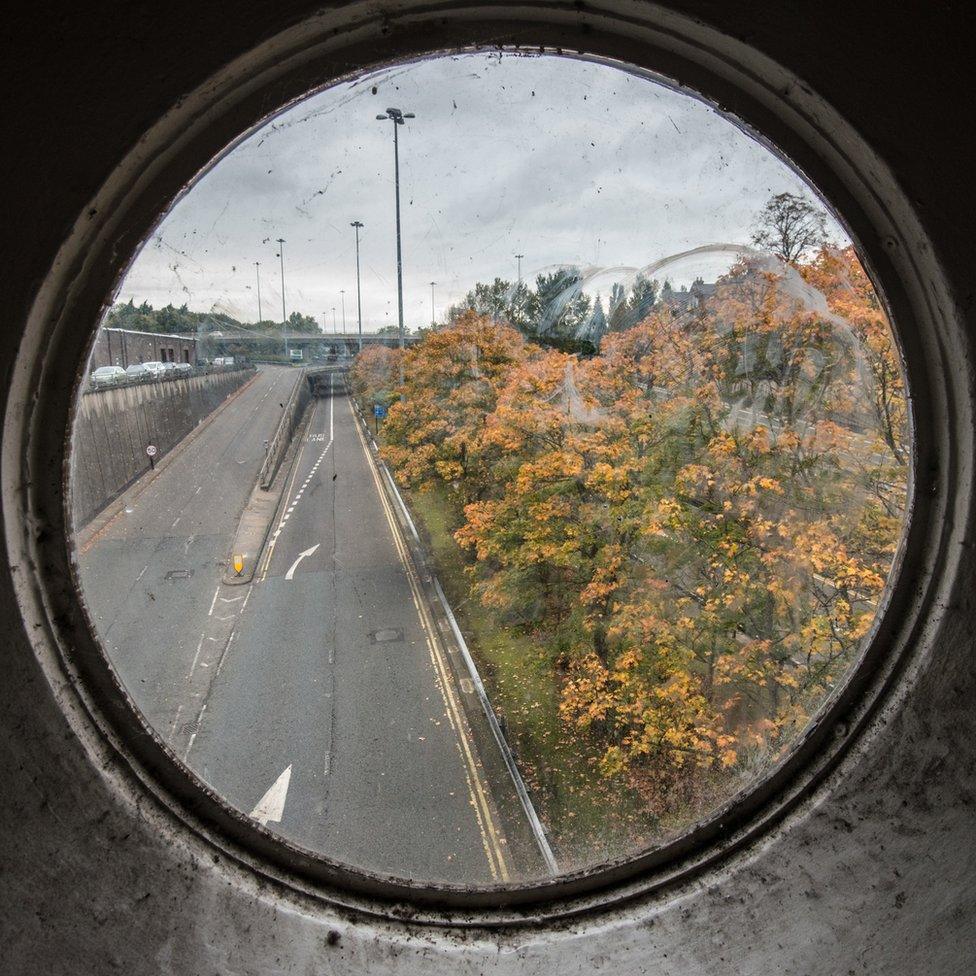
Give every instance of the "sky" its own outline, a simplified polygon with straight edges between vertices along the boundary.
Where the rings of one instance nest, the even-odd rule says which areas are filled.
[[[626,280],[637,269],[689,250],[716,243],[748,244],[759,211],[772,194],[787,191],[818,199],[800,176],[742,128],[699,99],[607,64],[551,55],[525,56],[473,53],[398,65],[312,95],[262,125],[235,146],[180,197],[147,240],[119,287],[117,300],[189,306],[193,311],[223,311],[246,323],[258,320],[257,277],[264,319],[281,320],[282,294],[277,238],[284,238],[285,309],[314,316],[326,331],[342,328],[343,304],[347,330],[357,326],[354,219],[361,221],[362,327],[368,332],[397,322],[393,139],[392,122],[375,120],[390,106],[417,115],[399,129],[405,324],[411,329],[431,322],[431,281],[436,321],[478,281],[517,280],[516,254],[521,253],[523,278],[566,264],[589,269],[589,292],[607,295],[614,280]],[[713,253],[668,263],[654,275],[680,285],[699,275],[713,281],[730,263],[729,254]],[[849,240],[832,219],[827,225],[836,244]]]

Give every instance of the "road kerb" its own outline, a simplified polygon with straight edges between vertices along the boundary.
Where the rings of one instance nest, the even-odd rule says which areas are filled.
[[[271,487],[266,490],[260,486],[260,473],[240,519],[226,564],[223,580],[226,585],[243,585],[252,581],[263,558],[271,531],[282,505],[287,485],[298,454],[296,447],[301,441],[308,424],[308,410],[305,417],[299,421]],[[234,562],[235,556],[243,557],[243,567],[240,573],[235,571]]]

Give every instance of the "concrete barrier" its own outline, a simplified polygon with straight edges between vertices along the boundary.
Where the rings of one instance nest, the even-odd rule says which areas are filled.
[[[290,396],[285,405],[282,417],[276,430],[269,442],[266,457],[258,476],[258,483],[261,489],[268,491],[273,482],[279,466],[288,449],[295,431],[301,421],[312,398],[311,388],[306,380],[306,371],[302,369]]]
[[[70,491],[75,530],[80,529],[151,466],[145,449],[149,444],[156,446],[155,464],[178,444],[228,397],[254,375],[254,368],[243,368],[152,383],[145,383],[84,392],[77,400],[72,439]]]

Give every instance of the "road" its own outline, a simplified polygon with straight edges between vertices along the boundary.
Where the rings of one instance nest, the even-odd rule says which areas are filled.
[[[478,758],[441,641],[428,612],[349,400],[341,390],[315,402],[287,479],[285,496],[255,581],[242,587],[220,584],[221,566],[288,386],[280,371],[268,370],[183,451],[129,511],[107,527],[81,557],[83,590],[109,654],[136,703],[184,761],[230,803],[304,847],[376,873],[428,881],[476,883],[505,882],[515,873],[491,787]]]
[[[76,550],[82,595],[104,648],[138,708],[161,735],[168,735],[181,708],[184,677],[200,636],[199,620],[206,620],[213,589],[209,581],[221,575],[221,562],[227,558],[236,526],[265,455],[264,443],[274,429],[296,377],[287,367],[262,368],[251,383],[223,404],[217,413],[174,450],[147,485],[141,482],[124,495],[125,508]]]
[[[508,865],[502,836],[451,682],[411,582],[410,571],[346,395],[316,400],[276,526],[225,663],[213,687],[188,759],[206,780],[241,809],[252,812],[276,782],[283,806],[272,795],[263,812],[280,815],[276,829],[307,847],[361,867],[431,880],[478,882],[508,880]]]

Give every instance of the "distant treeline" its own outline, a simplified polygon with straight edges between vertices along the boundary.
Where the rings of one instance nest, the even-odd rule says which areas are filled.
[[[223,312],[196,312],[189,310],[186,303],[179,307],[170,304],[158,309],[145,301],[137,306],[131,298],[128,302],[114,304],[105,318],[104,327],[162,334],[189,334],[198,335],[217,332],[232,336],[235,332],[252,333],[281,333],[282,322],[266,320],[253,324],[245,324]],[[314,318],[296,311],[288,317],[287,331],[314,334],[321,331]]]
[[[628,291],[620,282],[611,286],[606,309],[600,294],[593,300],[583,290],[587,283],[581,269],[572,266],[537,276],[533,286],[523,281],[511,282],[497,277],[491,284],[479,283],[448,311],[448,321],[453,324],[469,311],[511,324],[525,337],[541,345],[572,353],[592,354],[598,350],[602,339],[608,334],[628,330],[644,319],[659,302],[681,310],[688,309],[713,292],[714,286],[697,279],[690,288],[674,289],[669,281],[662,283],[638,274]]]
[[[592,288],[591,277],[574,265],[536,276],[534,287],[521,279],[514,283],[496,277],[492,283],[479,283],[448,311],[448,323],[455,323],[469,312],[489,317],[495,322],[505,322],[534,343],[568,353],[594,354],[607,334],[628,331],[640,323],[658,306],[679,314],[698,310],[713,297],[716,285],[697,278],[689,288],[674,289],[667,278],[662,284],[639,273],[627,289],[621,282],[612,283],[605,309],[601,294],[592,300],[582,289]],[[772,195],[756,217],[756,228],[751,240],[755,246],[789,264],[811,257],[829,244],[824,208],[803,195],[787,193]]]

